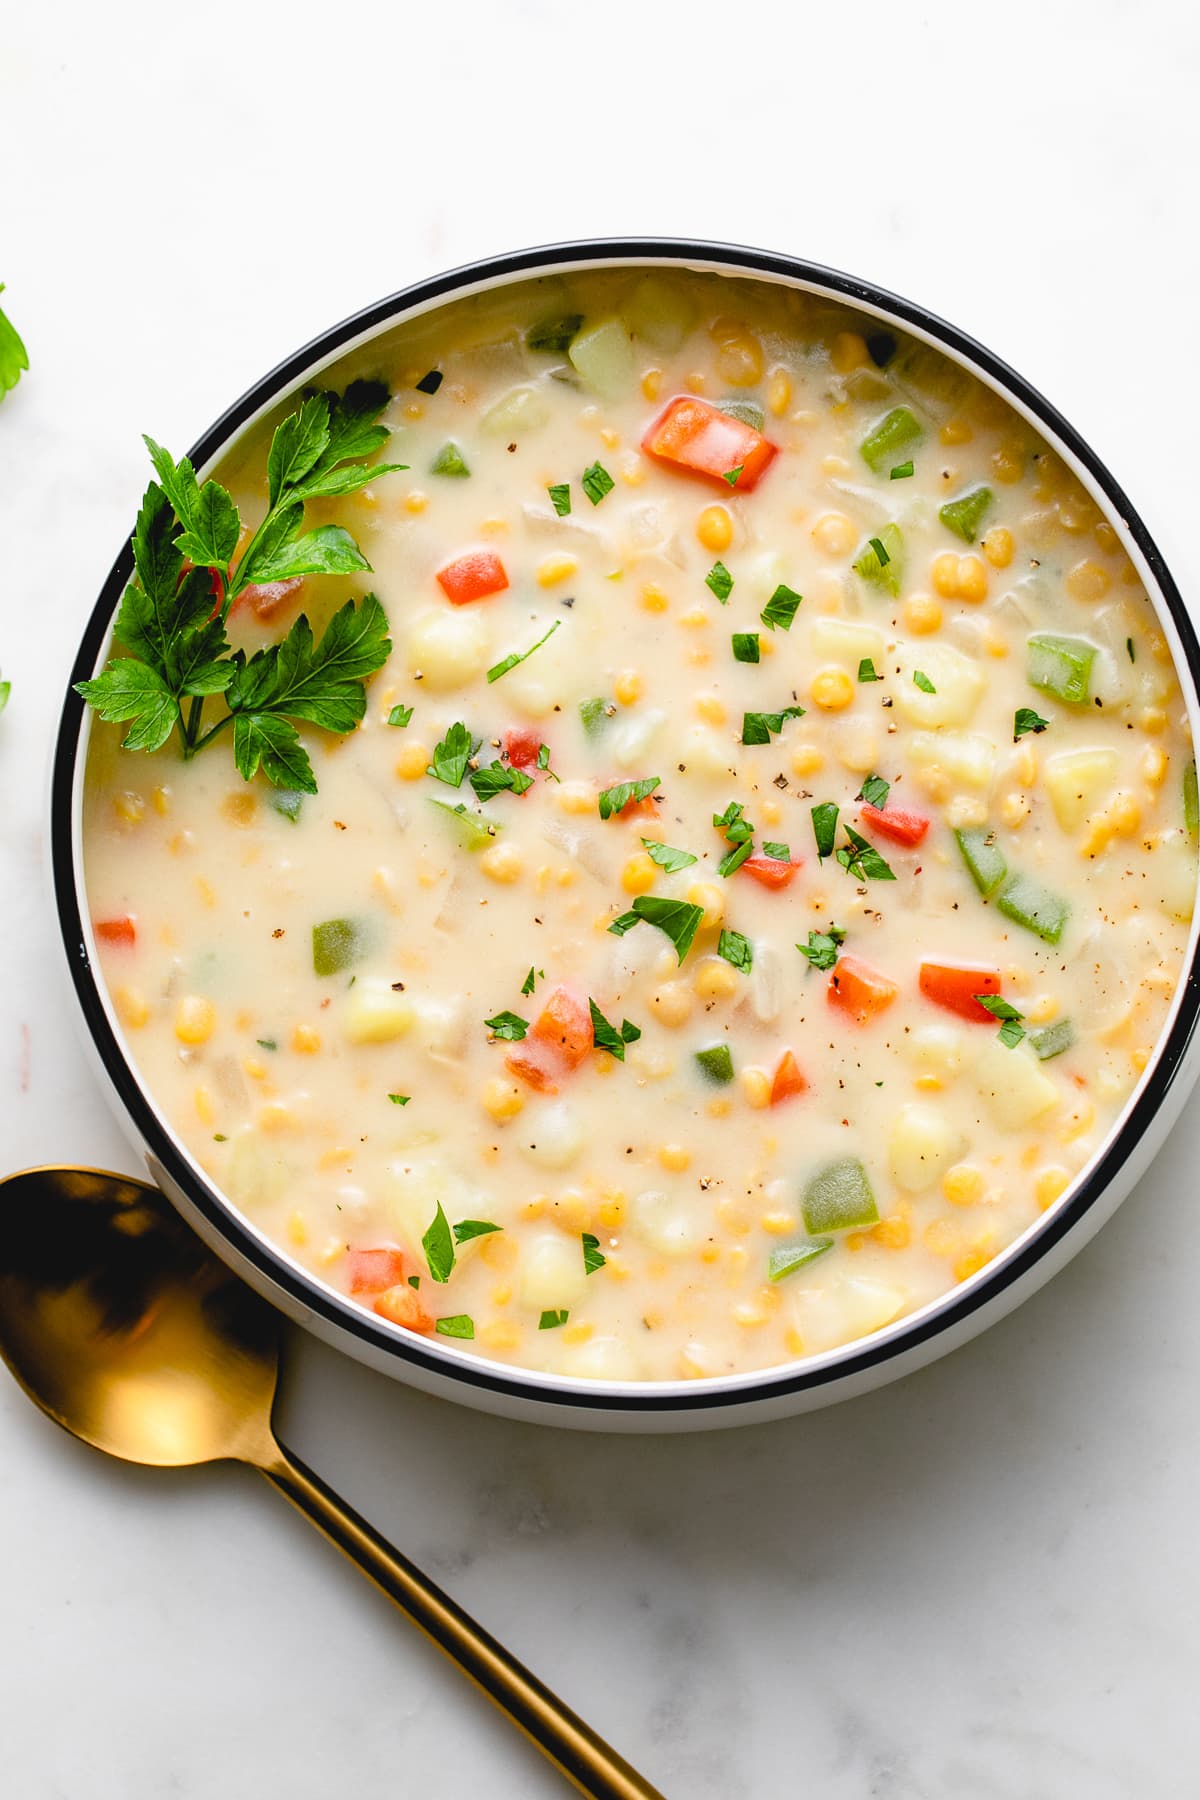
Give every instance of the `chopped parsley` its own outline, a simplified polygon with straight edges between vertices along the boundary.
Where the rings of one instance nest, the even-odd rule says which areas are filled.
[[[404,728],[409,724],[413,715],[413,707],[397,704],[391,708],[387,718],[387,724],[393,727]]]
[[[764,855],[775,860],[790,862],[791,858],[790,847],[786,844],[776,841],[764,841],[761,847]]]
[[[538,1329],[543,1330],[558,1328],[566,1324],[569,1316],[568,1309],[542,1310]]]
[[[875,682],[884,679],[875,669],[873,658],[862,658],[859,663],[857,680],[861,683]]]
[[[498,680],[511,670],[532,656],[558,629],[562,621],[556,619],[548,630],[527,651],[520,653],[511,653],[487,670],[487,680],[489,684]]]
[[[713,814],[712,821],[714,827],[722,830],[727,840],[732,843],[739,843],[753,836],[754,827],[744,816],[744,805],[731,800],[722,814]]]
[[[895,875],[883,857],[865,838],[843,823],[843,828],[849,841],[848,845],[836,850],[836,861],[857,879],[895,880]]]
[[[443,1284],[448,1280],[455,1261],[454,1241],[443,1207],[439,1201],[434,1218],[421,1240],[430,1274],[435,1281]]]
[[[568,483],[563,483],[549,486],[547,491],[556,514],[560,517],[569,515],[571,511],[570,487]]]
[[[607,820],[615,814],[620,814],[626,806],[637,803],[649,797],[660,786],[660,778],[656,776],[637,781],[620,783],[601,791],[598,800],[598,808],[601,819]]]
[[[277,1051],[278,1047],[277,1039],[256,1039],[257,1045],[265,1050],[272,1052]]]
[[[495,1039],[517,1042],[525,1038],[529,1028],[529,1022],[510,1011],[502,1011],[493,1017],[485,1019],[484,1023]]]
[[[435,394],[440,387],[444,378],[442,371],[435,369],[427,372],[415,385],[417,391],[430,395]]]
[[[760,616],[763,623],[773,630],[777,628],[790,630],[798,608],[802,601],[802,596],[783,583],[776,587]]]
[[[478,1220],[466,1220],[455,1224],[452,1229],[456,1244],[462,1244],[483,1236],[498,1232],[501,1228],[493,1222]]]
[[[432,763],[427,770],[429,774],[447,785],[457,788],[461,786],[469,759],[479,747],[479,741],[474,738],[464,723],[457,722],[451,726],[443,739],[435,746]]]
[[[459,1339],[473,1339],[475,1335],[474,1321],[469,1314],[458,1314],[438,1318],[435,1322],[436,1333]]]
[[[839,810],[837,803],[828,802],[819,804],[811,809],[811,814],[818,857],[823,860],[833,854]]]
[[[722,472],[721,478],[731,487],[736,487],[738,481],[743,471],[744,465],[740,465],[728,471]]]
[[[732,1057],[729,1046],[723,1043],[694,1053],[694,1058],[703,1076],[710,1081],[722,1085],[727,1084],[733,1080],[734,1072]]]
[[[753,963],[753,954],[751,942],[739,932],[722,928],[718,943],[717,954],[740,972],[750,973]]]
[[[734,585],[734,580],[723,563],[718,559],[705,577],[705,583],[719,601],[723,604],[727,602]]]
[[[581,476],[581,485],[587,497],[593,505],[598,505],[607,494],[611,492],[615,484],[613,479],[597,460]]]
[[[871,774],[865,780],[857,798],[864,801],[878,810],[882,810],[886,805],[891,785],[876,774]]]
[[[539,745],[535,766],[538,770],[545,773],[556,782],[560,782],[560,777],[549,768],[550,756],[550,747],[544,742]]]
[[[592,1023],[594,1044],[598,1048],[607,1051],[619,1061],[624,1061],[626,1045],[637,1041],[641,1036],[641,1030],[626,1019],[618,1032],[602,1013],[593,999],[589,998],[589,1009]]]
[[[742,745],[769,744],[772,734],[778,734],[787,720],[804,716],[805,709],[795,704],[774,713],[748,712],[743,715]]]
[[[520,990],[523,996],[530,996],[534,991],[538,976],[544,977],[544,971],[536,970],[532,964]]]
[[[1038,714],[1033,708],[1022,707],[1016,710],[1014,717],[1014,743],[1028,733],[1040,733],[1047,729],[1049,721]]]
[[[641,841],[646,852],[654,863],[670,874],[694,865],[698,860],[696,856],[689,852],[669,846],[656,840],[643,837]]]
[[[389,1093],[387,1097],[392,1104],[400,1106],[406,1106],[411,1101],[411,1096],[397,1093]]]
[[[1127,655],[1132,665],[1136,663],[1136,652],[1133,637],[1127,637],[1126,642]]]
[[[1006,1047],[1013,1048],[1020,1043],[1026,1034],[1022,1023],[1024,1015],[1005,1000],[997,995],[974,995],[976,1002],[1001,1023],[999,1039]]]
[[[470,784],[481,802],[485,802],[501,792],[508,791],[520,795],[533,785],[533,778],[523,771],[503,764],[494,759],[491,764],[472,771],[469,778]]]
[[[923,692],[931,695],[936,694],[936,688],[931,680],[923,671],[917,670],[913,676],[914,685]]]
[[[808,961],[811,967],[823,972],[828,972],[834,968],[846,936],[845,930],[832,923],[826,932],[809,930],[807,946],[798,944],[796,948]]]
[[[757,664],[760,660],[760,645],[758,633],[737,632],[732,634],[732,648],[734,659],[742,663]]]
[[[753,852],[753,838],[746,838],[727,853],[718,864],[718,873],[725,878],[732,876]]]
[[[676,950],[678,963],[682,964],[692,944],[703,915],[703,908],[699,905],[656,896],[643,895],[636,898],[631,909],[617,918],[608,928],[612,934],[623,936],[641,921],[652,924],[669,938]]]
[[[593,1233],[583,1232],[581,1236],[581,1241],[585,1271],[586,1275],[590,1275],[606,1265],[606,1258],[599,1250],[599,1239]]]

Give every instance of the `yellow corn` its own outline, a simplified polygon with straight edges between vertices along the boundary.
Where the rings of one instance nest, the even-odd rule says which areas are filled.
[[[1106,568],[1091,559],[1084,559],[1072,567],[1067,573],[1065,583],[1068,593],[1075,599],[1082,602],[1094,602],[1104,598],[1111,586],[1111,578]]]
[[[482,1092],[482,1103],[489,1116],[497,1122],[506,1122],[516,1117],[524,1108],[524,1097],[520,1087],[498,1076],[487,1079]]]
[[[693,986],[698,997],[705,1000],[728,997],[736,991],[739,978],[732,966],[720,957],[704,958],[697,966],[693,979]]]
[[[793,389],[791,377],[786,369],[777,368],[771,371],[768,381],[766,395],[767,410],[774,416],[781,416],[786,412],[791,400]]]
[[[614,685],[614,697],[621,705],[628,706],[634,704],[641,696],[643,689],[642,678],[636,670],[626,669],[619,674]]]
[[[856,535],[854,526],[846,515],[836,512],[824,514],[813,526],[812,536],[818,548],[827,556],[836,557],[846,555],[854,545]]]
[[[727,508],[721,505],[714,504],[706,507],[699,514],[696,523],[696,533],[701,545],[716,554],[727,550],[733,538],[733,520]]]
[[[1012,534],[1006,527],[994,527],[985,534],[981,542],[982,552],[991,566],[998,569],[1007,567],[1011,564],[1014,553],[1014,542]]]
[[[1025,1014],[1028,1021],[1038,1025],[1047,1023],[1057,1015],[1059,1009],[1057,1001],[1053,995],[1043,994],[1028,1003],[1025,1009]]]
[[[201,1085],[196,1088],[194,1096],[194,1103],[196,1114],[203,1124],[213,1124],[215,1117],[215,1107],[212,1092],[207,1086]]]
[[[762,1109],[770,1105],[771,1079],[763,1069],[751,1066],[743,1069],[740,1075],[740,1081],[745,1099],[751,1108]]]
[[[124,824],[135,825],[141,823],[145,813],[145,803],[142,795],[133,791],[127,790],[114,795],[112,805],[117,818]]]
[[[907,1247],[911,1239],[911,1228],[908,1220],[898,1215],[891,1215],[879,1221],[871,1230],[869,1235],[874,1242],[887,1249],[901,1249]]]
[[[796,1220],[794,1215],[782,1210],[774,1210],[763,1214],[760,1220],[760,1227],[769,1234],[782,1236],[788,1234],[795,1228]]]
[[[625,1195],[617,1189],[605,1194],[597,1209],[597,1221],[606,1230],[617,1230],[623,1222],[625,1210]]]
[[[652,995],[652,1005],[654,1016],[667,1027],[675,1028],[685,1023],[693,1009],[694,997],[688,986],[681,979],[661,984]]]
[[[967,420],[960,418],[951,418],[941,428],[939,434],[940,441],[947,446],[963,445],[972,441],[974,434],[973,429]]]
[[[943,611],[937,599],[929,595],[915,594],[906,599],[902,608],[903,621],[908,630],[918,635],[926,635],[938,630],[943,620]]]
[[[482,873],[497,884],[510,885],[520,880],[523,866],[521,856],[514,846],[496,842],[481,854],[478,865]]]
[[[430,763],[430,753],[427,746],[419,742],[405,744],[399,755],[395,767],[395,772],[398,778],[408,781],[423,778]]]
[[[141,990],[123,985],[115,989],[113,995],[114,1004],[119,1018],[128,1029],[138,1029],[146,1024],[150,1015],[150,1008]]]
[[[1025,452],[1019,444],[1010,443],[1000,446],[992,456],[991,463],[993,473],[999,482],[1010,485],[1020,481],[1025,472]]]
[[[570,555],[560,553],[545,557],[537,566],[536,577],[539,585],[546,588],[556,585],[576,574],[578,566],[576,558]]]
[[[792,750],[790,759],[793,772],[800,777],[818,772],[823,768],[825,759],[821,751],[814,744],[797,744]]]
[[[270,1099],[259,1106],[257,1114],[257,1123],[260,1130],[266,1132],[288,1131],[295,1128],[298,1122],[292,1109],[282,1102]]]
[[[693,882],[687,890],[686,897],[689,904],[701,906],[702,910],[701,927],[711,928],[722,923],[725,911],[725,899],[721,888],[712,883],[702,882]]]
[[[936,592],[946,598],[958,598],[958,572],[959,558],[952,552],[943,552],[935,557],[931,570],[931,580]]]
[[[661,1145],[658,1151],[658,1160],[664,1169],[671,1172],[683,1172],[689,1168],[691,1161],[691,1154],[685,1146],[675,1143]]]
[[[850,705],[854,697],[854,683],[846,672],[839,668],[831,667],[818,671],[810,684],[810,695],[815,705],[825,710],[836,711],[843,710]]]
[[[319,1032],[311,1025],[300,1023],[295,1026],[292,1035],[292,1049],[301,1054],[315,1054],[321,1049],[321,1040]]]
[[[427,497],[425,493],[419,490],[412,490],[407,495],[404,502],[405,508],[411,514],[421,514],[427,506]]]
[[[952,1263],[952,1272],[955,1280],[959,1282],[965,1281],[979,1271],[990,1259],[989,1251],[981,1247],[975,1247],[965,1252]]]
[[[565,813],[575,815],[593,814],[596,810],[596,792],[590,784],[580,781],[569,782],[563,781],[554,789],[557,806]]]
[[[626,862],[622,871],[621,882],[623,890],[632,895],[647,893],[653,886],[657,878],[658,870],[657,866],[648,854],[643,851],[636,854]]]
[[[1065,1191],[1070,1179],[1068,1172],[1061,1167],[1051,1166],[1040,1171],[1034,1180],[1034,1197],[1040,1209],[1045,1210]]]
[[[653,613],[661,613],[669,609],[670,603],[669,597],[657,584],[647,583],[642,587],[639,598],[643,609]]]
[[[982,1173],[971,1164],[955,1164],[944,1173],[941,1184],[944,1197],[952,1204],[958,1206],[968,1206],[976,1203],[982,1196],[985,1184]]]
[[[662,377],[662,370],[652,366],[643,373],[640,384],[643,395],[647,400],[652,401],[656,399],[661,391]]]
[[[215,1008],[210,1000],[204,997],[191,995],[181,999],[176,1012],[175,1033],[178,1040],[185,1045],[196,1046],[206,1042],[211,1036],[216,1024]]]
[[[726,722],[728,715],[726,706],[715,694],[703,693],[696,696],[694,708],[698,716],[706,722],[719,725]]]
[[[831,359],[834,369],[840,373],[848,373],[867,364],[870,358],[865,338],[859,332],[843,331],[836,334],[831,347]]]
[[[510,1321],[496,1320],[489,1322],[480,1329],[477,1340],[485,1350],[497,1352],[507,1352],[514,1351],[520,1343],[520,1329]]]
[[[156,812],[161,816],[166,816],[170,810],[171,804],[171,789],[163,784],[152,789],[151,802]]]
[[[974,555],[969,555],[958,558],[957,583],[958,596],[967,602],[977,603],[987,598],[988,580],[986,566],[979,557]]]
[[[1149,746],[1141,758],[1140,770],[1143,778],[1150,786],[1160,786],[1165,779],[1168,765],[1168,757],[1158,746]]]

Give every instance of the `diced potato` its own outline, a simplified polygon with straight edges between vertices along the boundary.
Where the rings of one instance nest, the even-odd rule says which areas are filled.
[[[994,1036],[977,1059],[975,1073],[981,1095],[987,1104],[995,1123],[1002,1129],[1019,1129],[1029,1124],[1057,1103],[1060,1096],[1056,1085],[1040,1068],[1032,1052],[1023,1045],[1009,1048]]]
[[[641,279],[624,305],[624,314],[634,335],[659,351],[674,352],[681,347],[694,318],[694,307],[691,299],[681,287],[665,276],[651,273]]]
[[[915,769],[940,770],[953,785],[964,786],[980,792],[988,791],[994,778],[996,751],[993,742],[982,735],[956,732],[920,732],[913,733],[909,743],[909,757]]]
[[[283,1160],[278,1154],[268,1150],[257,1133],[248,1131],[235,1139],[222,1185],[239,1207],[251,1214],[264,1210],[279,1201],[283,1195],[287,1173]]]
[[[536,1311],[567,1309],[584,1298],[588,1278],[580,1239],[556,1232],[540,1234],[522,1248],[519,1263],[519,1296],[522,1304]]]
[[[660,737],[667,722],[667,714],[660,709],[644,708],[615,724],[608,734],[606,741],[606,751],[619,771],[628,772],[638,768]]]
[[[635,1381],[643,1373],[635,1353],[619,1339],[612,1336],[596,1336],[583,1343],[564,1346],[557,1365],[560,1372],[566,1375],[599,1381]]]
[[[888,1138],[889,1170],[899,1187],[916,1194],[933,1183],[961,1152],[965,1141],[937,1108],[922,1103],[903,1106],[892,1120]]]
[[[453,691],[468,684],[483,671],[489,656],[490,636],[485,614],[477,607],[448,607],[416,616],[408,627],[406,651],[409,672],[420,675],[427,689],[437,692]]]
[[[963,1032],[949,1023],[938,1023],[916,1028],[905,1040],[907,1050],[916,1066],[923,1071],[943,1077],[953,1077],[963,1065]]]
[[[834,721],[830,728],[830,735],[839,762],[852,773],[865,775],[875,769],[881,758],[881,739],[879,729],[872,719],[853,715]]]
[[[416,1035],[430,1054],[436,1056],[449,1056],[462,1048],[465,1024],[465,1004],[461,995],[446,997],[425,996],[416,998],[413,1003],[416,1022]]]
[[[436,1217],[437,1207],[441,1205],[449,1221],[490,1216],[484,1209],[487,1201],[460,1174],[435,1155],[420,1155],[390,1165],[382,1198],[388,1218],[397,1237],[416,1258],[421,1256],[421,1240]],[[471,1240],[470,1244],[458,1247],[456,1255],[461,1258],[478,1240]]]
[[[871,659],[880,675],[886,672],[881,666],[886,648],[884,635],[872,626],[843,618],[819,616],[812,620],[810,638],[814,660],[837,662],[855,675],[862,659]]]
[[[543,1103],[536,1111],[532,1107],[526,1114],[522,1146],[529,1159],[542,1166],[557,1169],[567,1168],[575,1159],[583,1146],[584,1130],[576,1112],[563,1101]]]
[[[679,762],[683,765],[682,774],[716,778],[731,778],[736,774],[732,748],[727,738],[702,725],[694,725],[683,734]]]
[[[617,401],[629,393],[635,382],[635,359],[628,330],[622,319],[612,316],[584,326],[568,347],[569,360],[591,389],[605,399]]]
[[[345,1037],[353,1044],[387,1043],[405,1036],[411,1028],[414,1017],[414,1004],[406,994],[394,991],[386,980],[369,977],[359,977],[345,995],[342,1006],[342,1027]]]
[[[559,629],[541,646],[533,657],[508,671],[496,691],[504,704],[530,720],[545,719],[554,709],[579,697],[578,686],[581,676],[579,649],[569,629]],[[516,650],[525,649],[544,633],[551,621],[544,616],[530,619],[527,625],[507,628],[502,648]]]
[[[659,1190],[646,1190],[633,1197],[629,1211],[629,1224],[634,1234],[652,1249],[669,1256],[683,1256],[694,1252],[699,1246],[703,1233],[693,1207],[689,1206],[681,1195],[665,1193]]]
[[[482,434],[493,437],[516,438],[545,424],[550,415],[549,405],[544,395],[533,385],[519,385],[500,397],[483,415],[478,425]]]
[[[1147,885],[1151,895],[1169,916],[1183,923],[1190,922],[1196,899],[1197,873],[1194,851],[1185,831],[1165,832],[1150,854]]]
[[[1074,832],[1109,798],[1118,774],[1118,756],[1116,750],[1107,746],[1062,752],[1047,759],[1044,766],[1044,782],[1057,820],[1063,831]]]
[[[896,1284],[873,1277],[842,1274],[829,1275],[820,1285],[801,1286],[804,1277],[802,1272],[789,1281],[792,1314],[805,1354],[817,1354],[885,1326],[899,1316],[908,1302],[908,1292]]]
[[[908,723],[928,729],[963,726],[969,723],[987,684],[984,672],[975,661],[949,645],[925,641],[919,646],[900,645],[896,658],[901,672],[894,684],[895,707]],[[925,675],[935,691],[926,693],[915,681],[917,671]]]

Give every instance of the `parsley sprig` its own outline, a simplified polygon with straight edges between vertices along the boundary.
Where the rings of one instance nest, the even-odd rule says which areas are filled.
[[[365,715],[364,682],[390,655],[387,620],[374,594],[345,604],[332,618],[319,641],[302,614],[282,641],[252,654],[230,650],[225,624],[237,596],[248,586],[320,573],[358,573],[371,567],[350,534],[335,524],[303,530],[306,502],[345,495],[404,465],[366,464],[391,434],[376,421],[390,398],[382,383],[356,381],[342,395],[314,394],[276,428],[268,456],[268,508],[236,563],[243,523],[230,493],[214,479],[200,485],[189,458],[177,462],[152,439],[145,439],[158,478],[147,487],[132,539],[135,576],[124,592],[115,627],[115,641],[128,653],[76,688],[103,719],[128,723],[125,749],[155,751],[177,730],[186,760],[232,725],[234,762],[247,781],[260,770],[277,787],[314,794],[318,787],[294,720],[344,735]],[[227,710],[205,728],[205,702],[222,696]]]
[[[4,313],[0,309],[0,398],[17,384],[22,372],[28,369],[29,365],[27,352],[21,338]],[[0,282],[0,293],[4,292],[4,284]]]

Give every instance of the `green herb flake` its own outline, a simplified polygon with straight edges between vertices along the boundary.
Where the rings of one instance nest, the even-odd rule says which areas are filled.
[[[562,620],[555,620],[548,630],[526,651],[519,653],[511,653],[487,671],[487,682],[490,684],[498,680],[515,667],[527,660],[553,636],[561,624]]]
[[[547,491],[555,512],[560,517],[568,516],[571,512],[570,483],[561,483],[549,486]]]
[[[914,475],[914,463],[910,460],[891,468],[890,479],[895,480],[909,478]]]
[[[913,676],[914,685],[924,693],[932,695],[936,694],[937,690],[930,678],[922,670],[916,670]]]
[[[1000,996],[980,994],[974,996],[975,1001],[1002,1024],[998,1039],[1007,1047],[1013,1048],[1020,1043],[1026,1034],[1022,1023],[1024,1015]]]
[[[407,1284],[415,1290],[419,1290],[421,1282],[421,1277],[415,1274],[407,1277]]]
[[[456,788],[461,786],[470,759],[479,747],[479,740],[475,739],[464,723],[458,721],[448,729],[445,737],[435,746],[432,763],[427,769],[427,773],[447,785]]]
[[[278,1042],[274,1039],[260,1038],[255,1040],[258,1046],[269,1052],[276,1052],[278,1049]]]
[[[793,705],[774,713],[756,712],[743,713],[742,740],[743,745],[769,744],[773,735],[781,732],[785,722],[790,719],[803,717],[806,709]]]
[[[660,778],[656,776],[637,781],[620,783],[601,791],[598,800],[599,815],[603,821],[620,814],[627,805],[635,804],[649,797],[660,785]]]
[[[544,320],[530,328],[525,334],[525,344],[529,350],[538,353],[562,354],[566,352],[583,323],[583,316],[578,313]]]
[[[521,994],[527,997],[533,994],[536,984],[536,980],[539,975],[544,979],[544,971],[537,971],[532,964],[521,987]]]
[[[581,485],[587,498],[594,506],[599,504],[615,485],[612,477],[597,460],[581,476]]]
[[[732,634],[732,651],[736,661],[749,664],[758,664],[760,660],[760,641],[757,633],[740,632]]]
[[[449,1224],[442,1206],[439,1201],[434,1218],[421,1240],[431,1278],[440,1283],[445,1283],[449,1278],[455,1264],[455,1247]]]
[[[609,932],[622,937],[639,922],[650,923],[665,934],[675,947],[678,963],[682,964],[693,942],[703,916],[703,908],[696,904],[643,894],[636,898],[631,909],[617,918],[608,928]]]
[[[877,672],[872,658],[864,658],[859,661],[857,680],[861,683],[879,682],[885,678]]]
[[[472,788],[481,802],[485,803],[501,792],[511,792],[517,795],[524,794],[533,784],[533,778],[526,772],[494,760],[489,764],[472,771],[469,778]]]
[[[493,1017],[484,1020],[485,1025],[494,1038],[505,1041],[520,1042],[526,1037],[530,1023],[511,1011],[502,1011]]]
[[[771,629],[790,630],[803,597],[784,584],[780,584],[776,588],[760,615],[762,622]]]
[[[806,958],[811,967],[823,972],[829,972],[835,967],[846,936],[845,930],[831,923],[827,932],[809,931],[807,946],[798,944],[794,947]]]
[[[1013,741],[1017,742],[1023,736],[1031,732],[1037,734],[1047,730],[1049,721],[1037,714],[1033,708],[1021,707],[1016,710],[1014,717],[1014,732]]]
[[[776,841],[764,841],[761,847],[762,854],[774,860],[785,862],[790,862],[791,858],[790,847],[786,844]]]
[[[668,873],[675,873],[695,864],[698,860],[695,855],[684,850],[675,848],[653,839],[643,837],[641,841],[646,852],[654,863]]]
[[[887,566],[891,561],[891,556],[880,537],[871,537],[868,541],[871,548],[874,552],[879,565],[881,569]]]
[[[811,809],[811,814],[818,858],[824,860],[833,854],[839,813],[839,808],[836,803],[828,802],[819,804]]]
[[[734,586],[734,580],[723,563],[719,559],[711,568],[705,578],[705,582],[709,589],[722,604],[726,604]]]
[[[397,1093],[388,1093],[387,1098],[393,1104],[399,1106],[405,1106],[410,1103],[411,1096]]]
[[[545,1330],[558,1328],[568,1323],[569,1313],[568,1309],[542,1310],[539,1322],[539,1330]]]
[[[430,467],[431,474],[454,478],[470,477],[470,470],[457,444],[448,441],[438,453]]]
[[[1127,637],[1126,642],[1126,648],[1128,657],[1131,664],[1136,664],[1136,651],[1134,641],[1132,637]]]
[[[894,873],[880,853],[863,837],[847,825],[842,825],[850,844],[837,851],[835,860],[857,880],[896,880]]]
[[[753,965],[753,952],[751,942],[739,932],[723,928],[718,939],[717,954],[737,970],[749,974]]]
[[[856,798],[865,802],[878,810],[885,808],[890,790],[890,784],[874,773],[866,778],[860,791]]]
[[[392,727],[399,728],[406,728],[412,719],[414,709],[412,705],[406,706],[398,704],[391,708],[387,718],[387,724]]]
[[[693,1053],[694,1059],[698,1066],[700,1072],[705,1079],[719,1085],[726,1085],[734,1079],[734,1070],[731,1051],[727,1044],[722,1043]]]
[[[753,838],[746,838],[727,853],[718,864],[718,873],[724,878],[729,878],[738,870],[753,852]]]
[[[28,354],[20,337],[5,314],[0,309],[0,398],[16,385],[22,372],[29,369]],[[0,293],[4,292],[4,284],[0,283]]]
[[[740,465],[728,471],[723,472],[721,478],[732,488],[736,488],[739,479],[743,471],[744,465]]]
[[[454,1237],[457,1244],[462,1244],[484,1236],[498,1232],[502,1228],[492,1222],[481,1220],[465,1220],[455,1224],[453,1228]]]
[[[585,1275],[590,1275],[605,1266],[607,1259],[599,1250],[599,1239],[592,1233],[585,1232],[580,1235],[585,1271]]]
[[[607,1051],[618,1061],[624,1061],[626,1045],[637,1041],[642,1035],[641,1030],[626,1019],[618,1032],[600,1010],[593,998],[589,998],[589,1007],[595,1047]]]
[[[467,1313],[440,1317],[435,1320],[435,1329],[437,1333],[453,1338],[467,1340],[474,1339],[475,1331],[473,1319]]]

